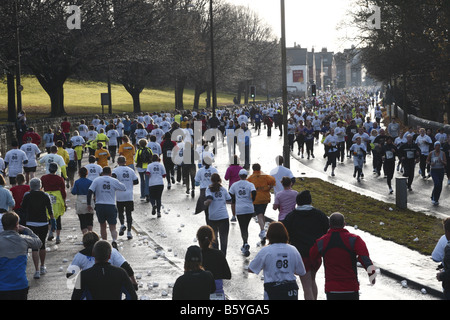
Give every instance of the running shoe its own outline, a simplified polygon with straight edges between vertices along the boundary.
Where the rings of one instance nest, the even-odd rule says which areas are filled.
[[[114,249],[118,250],[118,246],[116,241],[112,241],[111,245]]]
[[[128,240],[134,239],[133,238],[131,231],[129,231],[128,230],[127,235]]]
[[[245,244],[241,249],[241,251],[245,257],[248,257],[250,254],[250,250],[249,252],[250,246],[247,244]]]
[[[35,279],[40,279],[40,272],[38,271],[36,271],[33,277]]]
[[[152,215],[155,215],[156,213],[156,206],[153,206],[152,209]]]
[[[119,236],[123,236],[125,231],[126,231],[126,226],[122,225],[120,228],[119,232]]]
[[[57,236],[56,239],[55,243],[58,244],[62,243],[61,242],[60,237]]]
[[[45,266],[41,266],[40,269],[39,273],[41,274],[39,275],[43,275],[47,273],[47,270]]]

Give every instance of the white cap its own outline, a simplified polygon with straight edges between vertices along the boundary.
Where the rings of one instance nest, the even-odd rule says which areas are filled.
[[[242,175],[248,176],[248,174],[247,170],[243,169],[242,168],[239,172],[239,176],[243,176]]]

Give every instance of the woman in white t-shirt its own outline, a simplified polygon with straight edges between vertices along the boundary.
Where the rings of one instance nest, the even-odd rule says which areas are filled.
[[[152,163],[148,165],[146,173],[149,177],[148,182],[149,180],[149,199],[152,206],[152,215],[156,214],[159,219],[161,216],[160,209],[161,211],[161,202],[162,194],[164,187],[164,180],[166,176],[166,171],[164,167],[160,162],[160,159],[158,155],[154,154],[152,158]]]
[[[229,190],[230,195],[232,198],[232,202],[235,203],[235,211],[236,215],[239,225],[243,242],[243,245],[241,251],[247,258],[250,254],[250,247],[248,243],[248,227],[252,217],[254,214],[254,209],[253,202],[256,197],[256,189],[253,183],[246,180],[248,175],[247,170],[241,169],[239,173],[240,181],[233,183]]]
[[[269,226],[267,233],[267,238],[269,241],[269,245],[262,248],[248,266],[248,272],[258,274],[262,269],[264,273],[264,300],[298,300],[298,285],[296,279],[296,275],[302,276],[306,274],[305,268],[300,254],[296,248],[288,243],[289,239],[288,233],[282,222],[273,221]]]
[[[209,208],[208,213],[207,222],[209,226],[211,226],[215,233],[216,239],[220,239],[220,249],[226,256],[229,228],[229,216],[226,205],[231,203],[231,197],[227,190],[221,185],[221,179],[218,173],[211,174],[211,184],[205,191],[206,200],[204,204]],[[216,249],[218,247],[216,243],[215,245]]]

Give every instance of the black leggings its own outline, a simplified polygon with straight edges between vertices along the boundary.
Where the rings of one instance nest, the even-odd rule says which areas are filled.
[[[253,213],[249,213],[251,214],[237,214],[236,216],[239,224],[241,235],[243,242],[244,245],[248,243],[248,227],[253,215]]]
[[[124,212],[125,212],[128,230],[131,230],[132,224],[132,213],[134,209],[134,202],[132,201],[124,201],[122,202],[118,201],[117,203],[118,217],[121,224],[122,225],[124,225],[125,219]]]
[[[159,212],[160,214],[161,206],[161,202],[162,194],[164,187],[164,185],[156,185],[154,186],[150,186],[149,189],[149,198],[152,205],[152,206],[156,206],[158,214]]]
[[[220,249],[226,256],[228,240],[229,228],[229,219],[227,218],[228,219],[216,220],[208,220],[208,224],[214,231],[216,238],[216,239],[220,240]],[[214,248],[218,249],[219,247],[218,243],[216,241],[213,245]]]

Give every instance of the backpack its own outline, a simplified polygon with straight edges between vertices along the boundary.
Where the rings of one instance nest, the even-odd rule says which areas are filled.
[[[152,162],[152,158],[153,154],[150,148],[144,147],[146,148],[141,149],[141,151],[139,155],[138,161],[141,163],[150,163]]]

